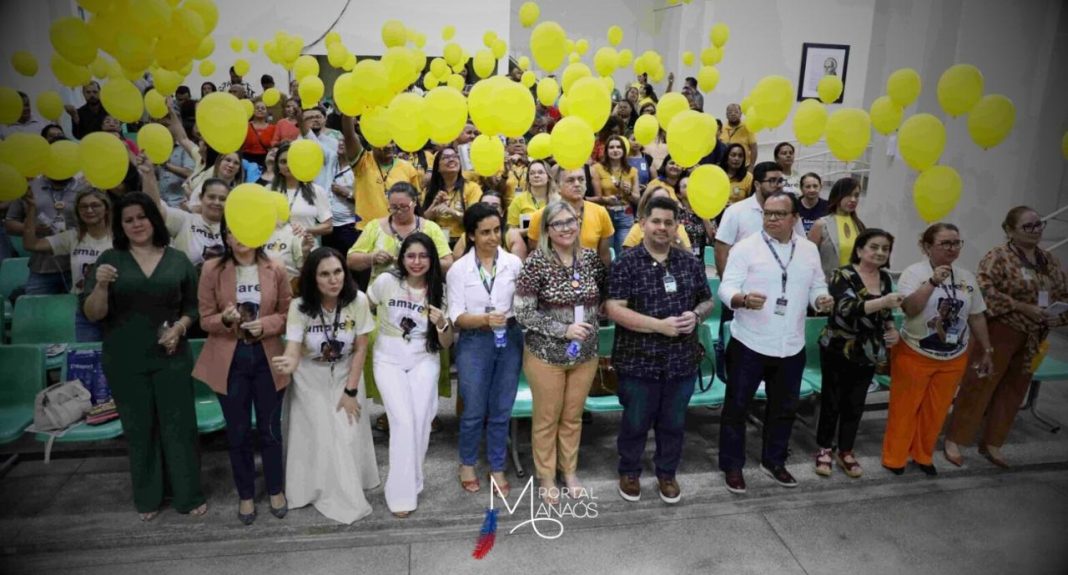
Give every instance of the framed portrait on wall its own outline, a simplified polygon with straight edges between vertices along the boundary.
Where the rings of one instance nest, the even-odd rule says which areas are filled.
[[[846,78],[850,45],[811,43],[803,43],[797,100],[801,101],[807,98],[818,98],[817,89],[819,81],[826,75],[837,75],[842,79],[843,91],[835,103],[842,103],[847,85]]]

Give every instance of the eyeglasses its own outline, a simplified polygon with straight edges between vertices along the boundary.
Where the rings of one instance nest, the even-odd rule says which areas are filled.
[[[939,247],[943,249],[950,250],[959,249],[963,246],[964,242],[963,240],[946,240],[935,244]]]
[[[79,209],[86,211],[96,211],[105,209],[104,204],[100,203],[84,203],[79,205]]]
[[[1024,232],[1031,233],[1039,232],[1045,229],[1047,222],[1045,221],[1041,221],[1021,225],[1021,228]]]
[[[786,211],[764,211],[763,214],[764,218],[772,221],[776,221],[784,219],[792,215],[792,212]]]
[[[391,213],[405,212],[410,210],[414,206],[411,202],[406,205],[392,205],[392,204],[388,206],[388,211]]]
[[[571,217],[566,219],[553,221],[548,224],[550,228],[556,231],[563,231],[577,227],[579,222],[577,218]]]
[[[764,183],[767,183],[777,185],[781,184],[785,184],[787,180],[784,178],[769,178],[761,181]]]

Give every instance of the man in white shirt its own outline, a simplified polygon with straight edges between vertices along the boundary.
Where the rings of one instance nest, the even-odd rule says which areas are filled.
[[[805,318],[809,304],[822,313],[829,312],[835,302],[828,292],[817,247],[795,230],[799,217],[796,198],[780,191],[769,195],[762,204],[763,230],[738,242],[730,252],[718,293],[725,306],[736,311],[731,326],[731,339],[726,351],[728,380],[719,437],[719,467],[724,472],[727,489],[734,493],[744,493],[746,488],[742,471],[745,461],[746,416],[749,404],[759,384],[764,380],[767,396],[761,470],[784,487],[794,487],[798,484],[785,467],[789,441],[798,401],[805,358]]]
[[[753,167],[754,185],[753,194],[748,198],[729,206],[724,213],[718,228],[715,239],[715,261],[717,274],[722,277],[730,248],[747,237],[764,229],[763,207],[766,198],[775,192],[783,190],[785,183],[781,167],[775,162],[762,162]],[[802,237],[806,236],[802,223],[798,220],[794,230]]]

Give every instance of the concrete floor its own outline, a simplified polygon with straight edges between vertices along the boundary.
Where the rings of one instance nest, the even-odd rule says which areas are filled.
[[[23,453],[22,460],[0,479],[0,573],[160,574],[173,573],[441,573],[462,572],[595,573],[980,573],[1059,574],[1068,572],[1068,514],[1068,432],[1053,434],[1023,412],[1003,452],[1014,468],[1000,471],[969,449],[963,469],[954,468],[937,455],[938,478],[928,479],[915,468],[896,478],[878,466],[886,411],[869,411],[861,425],[857,449],[866,474],[853,481],[837,470],[829,480],[815,476],[810,463],[815,447],[813,412],[804,411],[794,430],[790,470],[802,483],[797,489],[783,490],[755,469],[761,431],[751,425],[747,445],[749,494],[740,496],[727,493],[715,465],[718,411],[695,409],[688,413],[686,445],[679,477],[683,502],[669,507],[657,499],[651,461],[646,461],[642,501],[628,504],[616,494],[615,442],[618,414],[599,415],[584,429],[579,472],[595,499],[596,517],[563,517],[563,535],[551,540],[537,536],[529,523],[507,533],[531,517],[527,500],[512,515],[502,512],[496,547],[480,562],[470,557],[489,498],[485,484],[480,495],[462,494],[456,481],[456,422],[451,401],[443,401],[440,411],[446,430],[432,436],[425,489],[417,512],[404,521],[390,516],[380,487],[367,493],[375,513],[351,526],[335,524],[311,508],[294,510],[282,521],[268,515],[266,496],[258,495],[259,519],[251,528],[239,524],[223,434],[203,435],[203,480],[210,507],[206,518],[190,518],[168,509],[147,525],[138,520],[130,498],[128,470],[121,440],[93,446],[58,446],[49,465],[40,461],[41,446],[28,438],[5,450]],[[1068,387],[1061,383],[1043,389],[1042,412],[1062,422],[1068,421]],[[376,436],[376,450],[383,480],[387,472],[387,437]],[[530,470],[529,425],[524,422],[520,438],[524,464]],[[1068,359],[1068,340],[1057,334],[1052,352]],[[543,521],[537,527],[548,536],[560,529]],[[516,495],[526,482],[510,475]],[[885,392],[870,396],[870,405],[886,400]]]

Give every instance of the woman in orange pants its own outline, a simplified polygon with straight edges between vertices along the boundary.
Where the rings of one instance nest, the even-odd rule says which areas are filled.
[[[889,412],[883,446],[882,465],[893,473],[902,474],[910,457],[927,476],[937,475],[932,458],[937,439],[959,383],[969,366],[983,376],[992,370],[992,352],[984,314],[986,306],[973,273],[953,265],[963,244],[957,226],[938,222],[930,226],[921,237],[920,246],[929,259],[909,266],[901,275],[897,290],[906,297],[902,306],[906,316],[900,339],[907,345],[894,346],[891,356],[891,389]],[[968,365],[968,344],[972,331],[982,352],[975,363]]]

